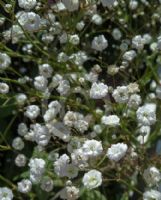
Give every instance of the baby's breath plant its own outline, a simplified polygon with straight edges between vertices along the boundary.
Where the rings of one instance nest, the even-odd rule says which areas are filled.
[[[161,37],[161,0],[150,1],[146,0],[0,0],[0,161],[0,200],[56,200],[60,199],[73,200],[79,199],[84,200],[161,200],[161,120]]]

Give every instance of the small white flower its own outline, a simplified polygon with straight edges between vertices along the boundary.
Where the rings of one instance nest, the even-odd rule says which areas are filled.
[[[109,116],[104,116],[101,118],[101,122],[106,125],[109,126],[115,127],[116,126],[120,125],[120,118],[116,115],[111,115]]]
[[[70,160],[68,155],[66,154],[64,154],[60,156],[54,163],[54,170],[56,174],[60,177],[62,177],[66,176],[66,168],[69,163]]]
[[[26,194],[24,193],[29,193],[31,191],[32,185],[31,181],[27,179],[23,179],[22,181],[18,182],[17,186],[18,184],[18,188],[17,188],[19,192]]]
[[[84,62],[88,60],[88,56],[87,56],[86,52],[80,51],[76,53],[74,53],[68,58],[76,64],[76,65],[81,66],[85,63]]]
[[[0,199],[3,200],[12,200],[13,199],[13,195],[12,190],[8,189],[10,188],[4,187],[0,187]]]
[[[128,99],[129,99],[128,88],[125,86],[119,86],[113,91],[112,95],[116,102],[121,103],[127,103]]]
[[[0,70],[4,70],[8,68],[11,63],[11,59],[8,55],[4,53],[0,53]]]
[[[29,105],[31,106],[27,106],[26,111],[24,114],[25,116],[32,120],[36,118],[37,118],[40,113],[40,108],[36,105]]]
[[[107,48],[108,44],[108,42],[104,36],[105,35],[101,35],[94,37],[94,38],[92,42],[92,48],[98,51],[102,51]]]
[[[125,52],[123,56],[123,59],[129,62],[131,62],[136,56],[137,55],[135,51],[134,50],[130,50],[126,52]]]
[[[149,167],[145,170],[144,171],[143,175],[144,179],[149,186],[152,186],[157,184],[161,179],[161,175],[159,171],[156,167]]]
[[[23,12],[19,14],[20,15],[16,17],[18,17],[18,21],[23,28],[28,31],[32,31],[31,32],[39,30],[40,26],[40,16],[37,14],[33,12]]]
[[[91,88],[90,91],[90,98],[95,99],[101,99],[105,97],[107,95],[108,91],[108,86],[103,83],[95,83],[97,82],[93,83]]]
[[[65,173],[68,178],[74,178],[78,176],[78,168],[73,164],[69,164],[66,166]]]
[[[102,176],[101,172],[100,172],[96,170],[90,170],[89,172],[85,173],[82,181],[84,186],[89,189],[93,189],[99,187],[102,183]]]
[[[81,149],[77,149],[73,151],[75,152],[71,153],[72,163],[76,164],[74,165],[81,167],[79,166],[83,165],[87,166],[88,164],[87,165],[88,156],[84,153],[83,149],[79,148]]]
[[[0,82],[0,93],[3,94],[7,94],[9,91],[9,86],[5,83]]]
[[[41,91],[45,91],[45,90],[47,87],[48,82],[46,78],[43,76],[39,76],[35,77],[34,81],[34,85],[36,89]]]
[[[156,190],[151,189],[149,190],[145,192],[144,192],[143,196],[143,200],[161,200],[161,193],[160,192]]]
[[[82,31],[85,25],[84,21],[81,21],[77,23],[76,28],[78,31]]]
[[[134,0],[130,0],[129,4],[129,8],[132,10],[135,10],[138,6],[138,1]]]
[[[39,71],[40,75],[45,76],[43,77],[48,78],[52,76],[53,69],[52,68],[49,64],[46,63],[44,64],[39,65]]]
[[[82,147],[84,154],[90,157],[92,157],[100,155],[102,153],[103,149],[101,141],[99,141],[92,139],[94,140],[86,140],[83,145]]]
[[[15,162],[16,166],[20,167],[24,167],[26,164],[26,160],[27,162],[26,156],[23,154],[18,154],[15,160]]]
[[[146,104],[141,107],[139,107],[136,113],[138,122],[143,125],[149,125],[147,126],[155,124],[156,120],[156,104],[150,103],[148,103]]]
[[[67,186],[63,189],[60,191],[60,198],[63,199],[71,200],[75,200],[79,198],[79,189],[74,186],[70,185],[68,186]]]
[[[45,146],[49,143],[50,139],[51,136],[47,127],[39,124],[37,123],[33,125],[34,137],[35,142],[39,145],[41,146]]]
[[[28,165],[30,168],[30,180],[34,183],[36,183],[40,181],[41,177],[45,171],[45,168],[46,164],[44,160],[40,158],[31,158],[29,163]]]
[[[18,3],[19,7],[24,8],[22,9],[30,10],[34,8],[36,6],[37,2],[36,0],[18,0]]]
[[[138,131],[142,136],[145,136],[150,134],[150,130],[151,130],[150,126],[141,126]]]
[[[132,47],[138,50],[142,50],[144,47],[144,40],[141,35],[136,35],[132,40]]]
[[[27,96],[25,94],[21,93],[17,95],[16,94],[16,98],[17,104],[21,106],[22,105],[24,105],[26,100],[27,100]]]
[[[12,147],[17,150],[22,150],[24,148],[24,144],[23,140],[19,137],[18,137],[14,138],[14,140],[12,142]]]
[[[74,45],[78,45],[80,41],[80,39],[78,35],[76,34],[72,35],[70,35],[69,38],[69,42]]]
[[[136,109],[134,108],[139,108],[137,107],[141,104],[142,100],[140,95],[136,94],[132,94],[129,98],[128,103],[128,107]]]
[[[70,90],[70,84],[68,80],[63,80],[59,82],[59,87],[58,85],[57,90],[60,94],[60,95],[64,96],[68,94]]]
[[[92,17],[92,22],[97,25],[101,25],[103,21],[101,16],[98,14],[94,14]]]
[[[41,181],[41,186],[40,186],[42,190],[46,191],[47,192],[51,192],[53,189],[53,185],[54,185],[53,181],[50,177],[46,176],[42,178],[44,179]]]
[[[122,36],[122,35],[121,31],[117,28],[116,28],[112,31],[112,35],[115,40],[120,40]]]
[[[25,136],[27,134],[28,130],[27,125],[24,123],[20,123],[18,126],[18,130],[17,130],[19,135],[21,136]]]
[[[110,160],[117,161],[121,160],[125,155],[127,151],[128,147],[126,144],[122,143],[116,143],[118,144],[113,144],[107,151],[107,156]]]

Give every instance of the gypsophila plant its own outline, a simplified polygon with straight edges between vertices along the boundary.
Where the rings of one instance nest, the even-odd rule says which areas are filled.
[[[0,0],[0,200],[57,200],[61,199],[72,200],[161,200],[161,79],[161,0],[48,0]]]

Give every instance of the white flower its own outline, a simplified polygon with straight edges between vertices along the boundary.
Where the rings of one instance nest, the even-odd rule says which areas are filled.
[[[101,25],[103,21],[101,16],[98,14],[94,14],[92,17],[92,22],[97,25]]]
[[[144,192],[143,196],[143,200],[161,200],[161,193],[159,191],[151,189],[151,190]]]
[[[32,185],[31,181],[27,179],[23,179],[22,181],[18,182],[17,186],[18,184],[18,188],[17,188],[19,192],[24,193],[29,193],[31,191]]]
[[[138,131],[142,136],[145,136],[150,134],[150,130],[151,130],[150,126],[141,126]]]
[[[108,86],[103,83],[95,83],[97,82],[93,83],[91,88],[90,91],[90,98],[95,99],[101,99],[105,97],[107,95],[108,91]]]
[[[137,55],[135,51],[134,50],[130,50],[126,52],[125,52],[123,56],[123,59],[129,62],[131,62],[136,56]]]
[[[36,118],[37,118],[40,113],[40,108],[36,105],[29,105],[28,107],[27,105],[26,112],[24,114],[25,116],[32,120]]]
[[[47,192],[51,192],[53,189],[53,185],[54,185],[53,181],[50,177],[46,176],[45,176],[41,182],[41,186],[40,186],[42,190],[46,191]]]
[[[63,96],[68,94],[70,90],[70,84],[68,80],[63,80],[59,82],[59,87],[58,85],[57,90],[60,94],[60,95],[64,95]]]
[[[57,57],[57,61],[63,63],[67,62],[67,61],[69,58],[66,53],[62,52],[60,52]]]
[[[61,190],[60,194],[60,198],[63,199],[71,200],[75,200],[79,198],[79,189],[74,186],[66,186],[65,188]]]
[[[84,153],[83,149],[79,148],[81,149],[77,149],[73,151],[75,152],[71,153],[72,163],[76,164],[74,165],[81,167],[79,166],[85,165],[85,166],[89,164],[87,164],[88,156]]]
[[[121,103],[127,103],[128,99],[129,99],[128,88],[125,86],[119,86],[113,91],[112,95],[116,102]]]
[[[138,50],[142,50],[144,47],[144,40],[141,35],[136,35],[132,40],[132,47]]]
[[[108,42],[104,36],[105,35],[101,35],[94,37],[94,38],[92,42],[92,48],[98,51],[102,51],[107,48],[108,44]]]
[[[122,36],[122,35],[121,31],[117,28],[115,28],[114,30],[113,28],[112,35],[115,40],[120,40]]]
[[[138,1],[134,0],[130,0],[129,4],[129,8],[132,10],[135,10],[138,6]]]
[[[16,100],[19,106],[20,105],[24,105],[25,101],[27,100],[27,96],[25,94],[21,93],[16,95]]]
[[[90,170],[89,172],[85,173],[82,181],[84,186],[89,189],[93,189],[99,187],[102,183],[102,176],[101,172],[100,172],[96,170]]]
[[[35,77],[34,81],[34,85],[36,89],[41,91],[45,91],[45,90],[47,87],[48,82],[46,78],[43,76],[39,76]]]
[[[76,65],[80,66],[84,64],[84,62],[88,60],[88,55],[87,57],[86,52],[80,51],[76,53],[74,53],[68,58],[76,64]]]
[[[84,21],[81,21],[77,23],[76,28],[78,31],[82,31],[85,25]]]
[[[63,4],[64,4],[68,11],[72,12],[73,11],[78,10],[79,6],[79,0],[62,0]]]
[[[20,13],[18,17],[18,21],[23,28],[28,31],[32,31],[31,32],[39,30],[40,26],[40,16],[37,14],[33,12],[23,12],[21,13]]]
[[[78,117],[77,113],[72,111],[67,111],[67,113],[65,115],[63,120],[65,125],[69,127],[75,126],[74,125],[75,121],[77,121]]]
[[[78,35],[76,34],[72,35],[70,35],[69,38],[69,42],[74,45],[78,45],[80,41],[80,39]]]
[[[45,146],[49,143],[51,135],[50,134],[47,127],[39,124],[37,123],[33,125],[34,137],[35,142],[39,145],[41,146]]]
[[[11,59],[8,55],[4,53],[0,53],[0,70],[4,70],[8,68],[11,63]]]
[[[138,122],[143,125],[153,125],[156,121],[156,104],[150,103],[148,103],[146,104],[141,107],[139,107],[136,113]]]
[[[87,129],[88,131],[88,126],[89,126],[88,122],[87,122],[84,120],[81,119],[76,121],[75,120],[74,127],[75,128],[81,133],[84,133]]]
[[[16,166],[20,167],[24,167],[26,164],[26,160],[27,162],[26,156],[23,154],[18,154],[16,158],[15,157],[15,162]]]
[[[46,164],[44,160],[40,158],[31,158],[29,163],[28,165],[30,168],[30,180],[34,183],[38,183],[40,181],[41,177],[45,171],[45,166]]]
[[[12,200],[13,199],[13,195],[12,190],[8,189],[10,188],[4,187],[0,187],[0,199],[3,200]]]
[[[128,107],[136,109],[134,108],[139,108],[137,107],[141,104],[142,100],[140,95],[136,94],[132,94],[129,98],[128,103]]]
[[[145,170],[144,171],[143,175],[144,179],[149,186],[152,186],[157,184],[161,179],[161,175],[159,171],[156,167],[149,167]]]
[[[17,150],[22,150],[24,147],[24,143],[22,139],[19,137],[17,137],[13,139],[12,143],[12,147]]]
[[[9,91],[9,86],[5,83],[0,82],[0,93],[3,94],[7,94]]]
[[[114,161],[118,161],[124,157],[128,148],[128,146],[126,144],[122,143],[116,143],[118,144],[113,144],[107,151],[107,156],[109,159]]]
[[[66,154],[64,154],[60,156],[54,163],[54,170],[56,174],[60,177],[62,177],[66,176],[66,168],[69,163],[70,160],[68,155]]]
[[[93,129],[95,133],[100,134],[102,131],[103,130],[101,125],[97,124],[95,125],[94,125]]]
[[[11,40],[12,38],[12,44],[18,43],[18,41],[22,38],[24,38],[24,33],[20,26],[18,25],[12,25],[12,26],[7,32],[9,33],[10,37]]]
[[[23,8],[24,9],[29,10],[33,9],[36,5],[37,1],[35,0],[18,0],[18,3],[19,7]]]
[[[103,149],[101,141],[99,141],[92,139],[94,140],[86,140],[83,145],[82,147],[84,154],[90,157],[92,157],[100,155],[102,153]]]
[[[49,122],[49,121],[53,120],[60,111],[61,107],[61,104],[57,101],[53,101],[49,103],[51,104],[48,105],[48,109],[45,113],[43,117],[45,122]]]
[[[74,178],[78,176],[78,168],[73,164],[67,164],[65,171],[65,176],[67,176],[69,178]]]
[[[79,198],[79,189],[74,186],[67,186],[66,189],[67,199],[70,200],[75,200]]]
[[[52,76],[53,69],[52,68],[48,63],[43,64],[39,65],[39,71],[40,75],[45,76],[43,77],[48,78]]]
[[[108,116],[104,116],[101,118],[101,122],[106,125],[115,127],[116,126],[120,125],[120,118],[116,115],[112,115]]]
[[[25,136],[27,134],[28,130],[27,125],[24,123],[20,123],[18,126],[18,130],[17,130],[19,135],[21,136]]]

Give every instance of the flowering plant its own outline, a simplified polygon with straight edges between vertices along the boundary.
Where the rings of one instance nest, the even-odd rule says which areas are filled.
[[[1,158],[0,189],[0,200],[20,199],[41,200],[50,200],[61,199],[74,200],[78,199],[83,200],[106,200],[149,199],[161,200],[161,163],[160,159],[161,151],[161,128],[160,117],[161,109],[160,105],[161,93],[161,38],[160,34],[161,16],[161,0],[145,0],[59,0],[0,0],[0,90],[0,154]]]

